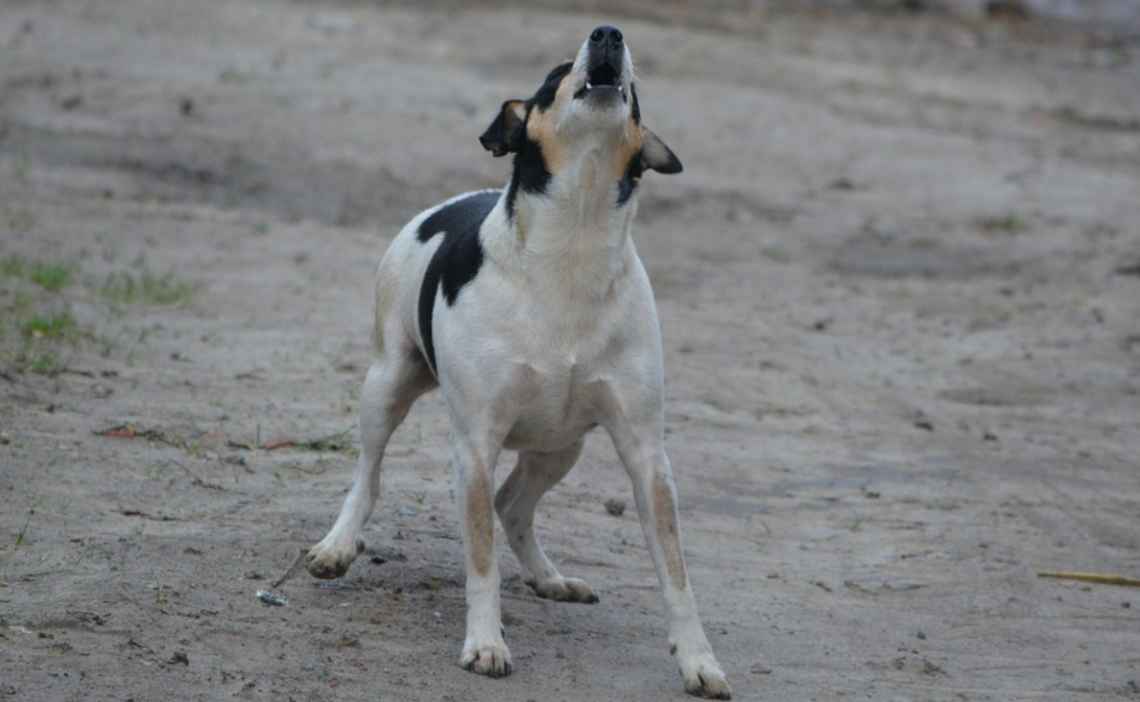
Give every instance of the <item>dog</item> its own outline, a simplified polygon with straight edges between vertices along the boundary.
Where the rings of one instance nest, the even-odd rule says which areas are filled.
[[[678,523],[676,488],[664,446],[662,341],[650,282],[631,237],[640,180],[647,170],[671,175],[683,169],[678,157],[642,121],[630,53],[619,28],[601,25],[589,34],[574,59],[553,69],[530,100],[507,100],[479,142],[496,157],[513,154],[513,167],[506,188],[462,194],[417,215],[396,235],[379,265],[375,294],[374,342],[378,354],[364,381],[360,405],[362,450],[352,486],[332,529],[306,555],[306,569],[317,578],[341,577],[364,546],[358,536],[379,495],[382,456],[389,438],[420,394],[439,387],[450,417],[452,461],[466,567],[466,635],[459,663],[469,671],[493,677],[509,675],[513,666],[501,625],[499,571],[494,553],[494,513],[498,515],[512,550],[529,574],[529,584],[539,597],[588,604],[599,600],[587,582],[562,575],[537,542],[532,522],[540,497],[566,475],[579,457],[585,434],[599,425],[607,431],[632,482],[641,523],[664,595],[671,647],[688,693],[730,700],[731,690],[703,630],[685,566]],[[503,448],[518,451],[517,464],[497,492],[493,492],[495,463]]]

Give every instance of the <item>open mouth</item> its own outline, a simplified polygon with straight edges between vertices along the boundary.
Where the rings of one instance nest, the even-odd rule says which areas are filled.
[[[600,86],[605,86],[616,87],[618,83],[619,77],[615,68],[607,62],[599,65],[588,72],[587,83],[587,87]]]
[[[626,95],[619,71],[610,63],[603,61],[589,70],[584,86],[575,94],[574,98],[582,98],[592,93],[603,94],[611,94],[615,92],[621,96],[622,100],[626,101]]]

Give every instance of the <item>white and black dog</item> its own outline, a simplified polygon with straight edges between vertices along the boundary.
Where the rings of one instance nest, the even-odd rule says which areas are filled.
[[[669,641],[689,693],[728,700],[731,692],[700,623],[683,556],[671,466],[664,449],[663,370],[660,330],[650,283],[631,236],[640,178],[646,170],[678,174],[682,164],[666,145],[642,124],[630,54],[617,27],[601,26],[591,32],[573,61],[554,68],[530,100],[509,100],[479,141],[496,156],[514,153],[513,169],[506,189],[466,193],[419,214],[399,232],[379,265],[375,297],[374,341],[379,355],[364,380],[360,412],[362,451],[353,484],[333,528],[306,556],[307,570],[317,578],[341,577],[364,546],[358,536],[379,495],[381,463],[387,441],[420,394],[439,386],[450,415],[452,458],[466,566],[467,623],[460,665],[493,678],[511,673],[511,658],[501,630],[499,569],[493,551],[495,511],[538,597],[591,604],[599,599],[585,581],[563,576],[540,548],[532,525],[537,502],[575,465],[587,431],[601,425],[609,434],[632,482],[640,519],[663,591],[669,623]],[[495,494],[493,472],[501,449],[518,450],[517,466]]]

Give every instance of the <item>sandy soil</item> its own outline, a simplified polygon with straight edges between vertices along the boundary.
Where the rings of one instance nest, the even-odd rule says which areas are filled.
[[[414,212],[454,192],[502,183],[506,163],[488,158],[475,140],[503,99],[525,95],[604,15],[536,10],[275,0],[3,2],[0,18],[0,403],[0,696],[23,700],[684,700],[667,648],[658,591],[633,510],[614,518],[602,505],[630,491],[606,437],[593,435],[581,464],[540,506],[539,533],[566,573],[588,578],[603,598],[595,607],[539,601],[521,584],[518,564],[500,542],[506,625],[518,672],[507,680],[478,679],[456,665],[463,632],[462,559],[448,485],[446,427],[438,396],[422,399],[389,446],[384,498],[366,531],[369,551],[344,579],[327,585],[302,576],[284,586],[288,607],[266,607],[253,596],[328,528],[350,481],[357,389],[367,366],[371,272],[389,237]],[[740,700],[1120,700],[1140,698],[1140,590],[1037,579],[1037,570],[1072,569],[1140,575],[1140,69],[1136,39],[1035,24],[978,23],[927,16],[742,11],[724,1],[716,12],[631,0],[619,20],[635,53],[646,120],[686,162],[683,177],[646,179],[637,238],[659,299],[667,351],[669,447],[678,479],[687,556],[706,627]],[[36,283],[33,265],[64,267],[70,285]],[[130,423],[136,438],[98,434]],[[70,321],[54,329],[33,324],[54,315]],[[350,432],[307,449],[299,442]]]

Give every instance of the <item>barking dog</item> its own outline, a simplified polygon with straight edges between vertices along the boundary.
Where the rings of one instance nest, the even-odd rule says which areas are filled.
[[[493,549],[495,512],[538,597],[589,604],[599,599],[584,580],[563,576],[538,545],[533,526],[534,510],[541,496],[567,474],[579,456],[585,433],[600,425],[609,434],[633,484],[640,519],[664,595],[671,649],[689,693],[727,700],[731,692],[700,623],[683,556],[671,466],[663,445],[663,366],[659,326],[650,283],[630,234],[643,172],[679,173],[682,164],[661,139],[643,125],[629,51],[618,28],[601,26],[584,41],[574,61],[555,67],[531,99],[507,101],[479,141],[495,156],[514,154],[513,170],[506,188],[463,194],[416,216],[394,239],[378,268],[374,334],[378,355],[365,380],[360,411],[362,450],[351,490],[333,527],[307,554],[306,567],[317,578],[341,577],[364,546],[358,536],[379,495],[381,463],[386,443],[419,395],[438,386],[446,401],[452,428],[452,460],[466,565],[467,622],[460,664],[473,672],[496,677],[511,673],[511,657],[500,627],[500,575]],[[494,494],[493,471],[502,448],[519,451],[515,469]]]

